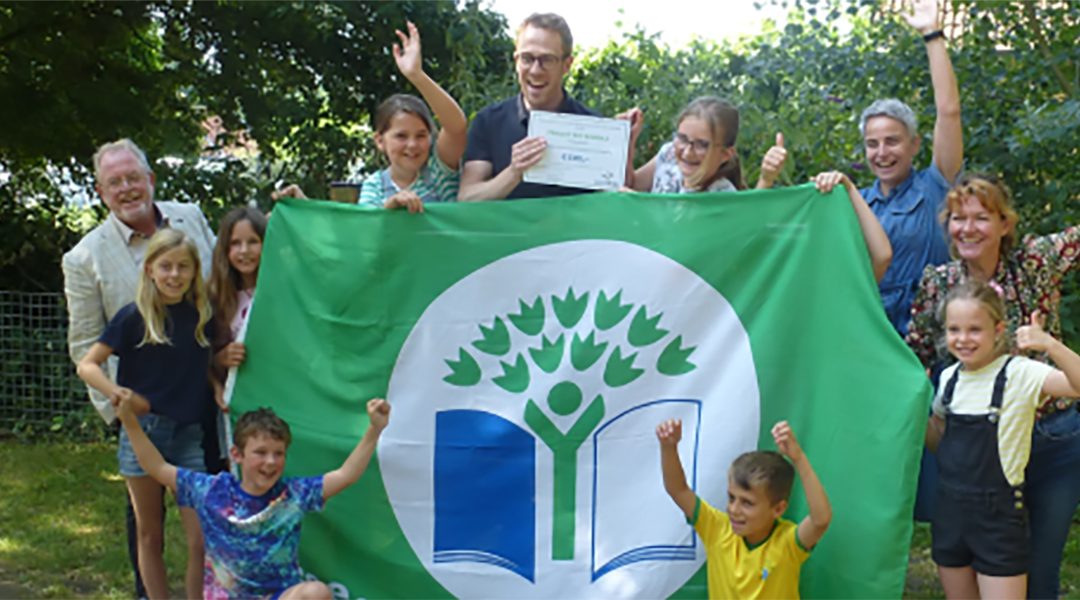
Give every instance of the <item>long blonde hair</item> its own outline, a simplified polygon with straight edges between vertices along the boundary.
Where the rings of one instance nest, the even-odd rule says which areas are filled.
[[[194,243],[183,232],[169,228],[162,228],[150,239],[137,289],[135,304],[145,324],[145,333],[139,346],[146,344],[172,344],[165,330],[166,305],[150,275],[153,265],[163,254],[179,247],[185,248],[193,261],[194,273],[192,282],[182,300],[190,303],[198,310],[199,318],[195,331],[196,342],[203,347],[208,347],[209,343],[204,332],[204,328],[211,318],[212,313],[201,271],[201,263],[197,248]]]

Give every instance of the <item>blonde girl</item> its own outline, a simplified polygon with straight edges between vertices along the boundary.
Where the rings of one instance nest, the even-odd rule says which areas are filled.
[[[1016,329],[1016,345],[1022,351],[1045,352],[1061,370],[1023,356],[1009,356],[1005,307],[998,293],[983,282],[972,280],[952,289],[943,304],[946,346],[958,362],[942,371],[927,432],[927,446],[937,453],[940,476],[937,502],[932,527],[932,556],[937,565],[947,598],[1025,598],[1031,549],[1028,525],[1028,505],[1023,488],[1030,451],[1036,409],[1045,397],[1080,397],[1080,356],[1042,329],[1040,313],[1031,314],[1029,324]]]
[[[637,191],[650,191],[654,193],[679,193],[713,191],[734,191],[746,189],[736,148],[739,126],[739,111],[734,105],[718,97],[704,96],[696,99],[686,106],[676,120],[676,130],[671,141],[663,145],[657,155],[633,173],[631,188]],[[768,151],[762,165],[762,174],[757,184],[759,189],[772,187],[786,159],[782,134],[777,134],[776,144]]]
[[[179,230],[163,228],[150,239],[137,289],[136,301],[120,309],[78,365],[78,375],[89,385],[101,391],[116,406],[125,397],[138,407],[139,424],[169,462],[197,471],[205,471],[201,421],[212,407],[213,397],[209,375],[210,341],[207,331],[212,314],[201,275],[197,246]],[[150,599],[169,596],[162,552],[162,486],[142,471],[125,432],[121,430],[118,454],[119,470],[126,482],[136,516],[140,573]],[[195,512],[181,507],[180,514],[187,540],[188,556],[185,583],[187,597],[202,597],[203,539]],[[101,366],[114,353],[120,358],[116,381],[111,381]]]

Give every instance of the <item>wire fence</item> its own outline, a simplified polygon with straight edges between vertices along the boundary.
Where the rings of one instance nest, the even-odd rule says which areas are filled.
[[[86,388],[76,374],[67,351],[67,315],[63,294],[0,291],[0,434],[13,434],[31,438],[50,433],[82,437],[87,434],[100,435],[104,430],[103,422],[96,415],[87,398]]]

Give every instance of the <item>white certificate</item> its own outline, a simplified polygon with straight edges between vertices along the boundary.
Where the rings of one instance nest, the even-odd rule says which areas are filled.
[[[553,184],[570,187],[606,190],[618,189],[624,184],[625,179],[630,129],[630,121],[573,114],[532,111],[529,118],[528,137],[543,137],[547,142],[547,147],[543,160],[524,173],[524,181],[534,183]]]

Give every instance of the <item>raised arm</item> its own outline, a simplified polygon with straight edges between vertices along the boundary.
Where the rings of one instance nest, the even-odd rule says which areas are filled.
[[[843,184],[847,192],[853,208],[856,214],[872,264],[874,275],[877,282],[881,281],[891,262],[893,253],[891,244],[886,233],[858,190],[850,179],[843,173],[835,171],[818,174],[812,179],[821,193],[828,193],[839,183]]]
[[[681,439],[681,419],[670,419],[658,424],[656,434],[660,444],[662,475],[666,491],[688,520],[692,519],[697,500],[696,494],[688,485],[678,452],[678,444]]]
[[[370,424],[360,441],[344,462],[341,467],[325,474],[323,481],[323,499],[326,501],[357,481],[365,471],[374,453],[379,436],[388,423],[390,410],[390,405],[383,399],[376,398],[368,401],[367,408]]]
[[[1080,397],[1080,357],[1077,353],[1042,329],[1041,314],[1037,311],[1031,316],[1029,324],[1018,328],[1015,334],[1017,346],[1022,351],[1046,352],[1058,368],[1051,372],[1044,381],[1042,391],[1052,397]]]
[[[431,108],[439,121],[441,129],[437,142],[436,151],[440,160],[452,169],[458,169],[465,149],[467,134],[467,119],[460,106],[449,93],[425,73],[422,66],[421,42],[417,27],[411,22],[407,22],[408,35],[399,30],[395,31],[401,43],[392,45],[392,50],[397,66],[403,75],[414,85]]]
[[[933,140],[933,159],[938,168],[950,184],[954,182],[963,165],[963,144],[960,95],[957,81],[944,36],[925,42],[935,102],[936,112]],[[941,30],[937,0],[914,0],[911,12],[903,12],[903,17],[921,36]]]
[[[786,421],[780,421],[772,428],[772,434],[779,451],[791,461],[801,480],[810,513],[800,522],[797,532],[800,544],[807,549],[813,548],[825,533],[831,522],[832,512],[830,503],[824,489],[789,425]]]
[[[159,483],[172,490],[176,491],[177,468],[165,461],[159,450],[155,447],[141,427],[136,417],[136,412],[141,412],[140,408],[145,406],[145,399],[125,387],[114,402],[118,416],[123,426],[140,465],[146,473]]]

